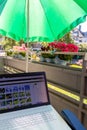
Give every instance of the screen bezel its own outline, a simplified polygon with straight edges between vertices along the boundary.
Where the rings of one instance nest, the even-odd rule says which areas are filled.
[[[46,76],[45,72],[30,72],[28,73],[23,73],[9,74],[1,74],[0,76],[0,80],[4,78],[10,78],[19,77],[23,77],[27,76],[25,77],[30,76],[36,76],[43,75],[44,76],[45,84],[46,88],[47,98],[48,101],[44,103],[40,104],[30,105],[18,107],[8,109],[2,110],[0,110],[0,115],[2,113],[15,111],[24,109],[37,107],[47,105],[51,104],[50,103],[48,91],[47,84]]]

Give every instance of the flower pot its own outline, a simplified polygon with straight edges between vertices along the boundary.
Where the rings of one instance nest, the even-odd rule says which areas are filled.
[[[59,64],[62,65],[66,66],[68,62],[68,61],[63,60],[59,60]]]
[[[45,61],[45,58],[41,56],[40,57],[40,61],[43,62]]]
[[[52,61],[52,59],[50,58],[45,58],[46,62],[51,63]]]
[[[55,57],[53,60],[53,61],[55,64],[59,64],[60,60],[58,57]]]

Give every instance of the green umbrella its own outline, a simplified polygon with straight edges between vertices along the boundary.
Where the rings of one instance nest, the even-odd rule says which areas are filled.
[[[5,2],[0,8],[1,15],[0,16],[0,34],[10,37],[18,41],[22,39],[26,42],[27,41],[52,41],[56,40],[60,38],[65,34],[82,22],[84,22],[87,14],[87,0],[0,0],[0,3],[3,3],[3,1]]]
[[[71,30],[75,27],[82,22],[83,22],[86,20],[87,10],[87,0],[0,0],[0,34],[14,39],[18,41],[23,40],[28,43],[28,42],[41,41],[51,41],[49,42],[56,40],[60,38],[65,34]],[[26,71],[28,71],[28,59],[27,57]]]
[[[8,0],[0,0],[0,15],[2,11],[7,1]]]

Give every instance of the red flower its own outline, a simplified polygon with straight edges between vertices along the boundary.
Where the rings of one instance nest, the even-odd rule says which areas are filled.
[[[56,46],[57,48],[57,50],[62,51],[66,51],[67,50],[66,47],[66,43],[60,42],[58,42]]]
[[[46,49],[46,51],[50,50],[54,50],[64,52],[78,52],[79,49],[77,45],[70,43],[67,44],[63,42],[52,42],[50,43],[49,43],[47,47],[41,47],[41,50],[45,51]]]
[[[66,52],[78,52],[79,49],[78,46],[77,46],[74,44],[69,43],[71,44],[67,44],[63,42],[53,42],[49,44],[49,47],[53,49],[55,49],[59,51]]]
[[[74,44],[67,44],[68,51],[71,52],[78,52],[79,49],[78,46],[77,46]]]
[[[55,49],[56,47],[56,42],[51,42],[51,44],[50,42],[48,46],[52,49]]]

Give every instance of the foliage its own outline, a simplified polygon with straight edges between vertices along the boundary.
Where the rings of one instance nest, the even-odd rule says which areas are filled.
[[[41,48],[42,51],[46,51],[50,50],[50,47],[48,45],[47,47],[43,46]]]
[[[2,35],[0,35],[0,38],[2,38]]]
[[[61,42],[70,43],[74,43],[74,41],[71,37],[71,33],[70,32],[66,34],[58,41]]]
[[[50,53],[51,52],[56,52],[54,51],[58,52],[56,51],[65,52],[78,52],[79,48],[77,45],[70,43],[66,44],[65,42],[59,42],[56,41],[49,43],[48,46],[42,46],[41,50],[42,48],[42,51],[49,51],[49,53],[50,54],[44,53],[41,55],[44,57],[50,57],[48,58],[54,57],[55,59],[55,54],[53,53],[54,54]],[[69,55],[65,54],[67,55],[63,54],[58,54],[58,57],[62,60],[70,60],[74,57],[71,55]]]
[[[18,58],[19,52],[13,52],[12,55],[14,58]]]
[[[12,56],[13,55],[13,51],[7,51],[7,56]]]
[[[87,43],[81,43],[77,46],[79,47],[79,52],[87,52]]]
[[[5,51],[7,51],[13,48],[13,46],[20,46],[24,43],[23,40],[21,40],[18,42],[13,39],[6,37],[5,37],[4,41],[2,43],[4,47]]]
[[[42,53],[41,56],[45,58],[55,58],[55,54],[47,53]]]
[[[14,40],[10,38],[5,37],[5,39],[2,43],[4,47],[5,51],[7,51],[13,48],[14,45],[19,45],[19,43]]]
[[[26,56],[26,52],[19,52],[20,55],[24,57]]]
[[[16,58],[24,58],[26,56],[26,52],[22,52],[14,51],[7,51],[7,56],[10,56]]]
[[[66,60],[71,61],[73,57],[72,55],[59,54],[58,53],[58,57],[62,60]]]
[[[50,49],[47,42],[42,42],[41,46],[41,50],[44,51],[48,51]]]

